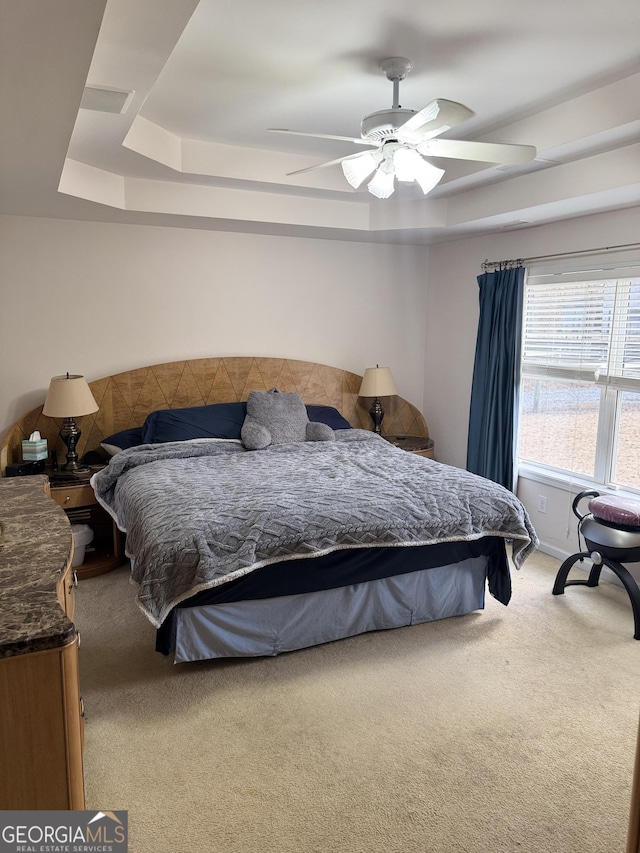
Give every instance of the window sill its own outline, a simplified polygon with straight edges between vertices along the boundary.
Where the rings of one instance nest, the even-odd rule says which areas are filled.
[[[559,472],[553,472],[522,463],[518,468],[518,479],[524,479],[574,494],[587,490],[594,490],[607,495],[615,495],[632,499],[640,500],[640,492],[610,485],[605,486],[587,478],[582,478],[576,475],[564,475]]]

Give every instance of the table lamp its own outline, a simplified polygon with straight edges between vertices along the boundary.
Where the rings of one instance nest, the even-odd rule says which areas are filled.
[[[364,397],[373,397],[374,400],[369,412],[373,422],[373,430],[377,433],[381,433],[381,427],[384,416],[384,410],[380,401],[379,397],[384,396],[391,396],[397,394],[397,388],[390,369],[387,367],[380,368],[378,365],[374,368],[366,368],[359,392],[359,396]]]
[[[64,419],[60,435],[67,448],[66,464],[62,466],[62,470],[73,473],[82,472],[89,469],[80,465],[76,449],[81,433],[76,424],[74,418],[93,413],[99,409],[87,382],[83,376],[67,374],[63,376],[56,376],[51,379],[43,410],[45,416]]]

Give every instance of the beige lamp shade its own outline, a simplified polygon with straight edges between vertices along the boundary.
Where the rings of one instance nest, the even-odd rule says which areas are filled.
[[[372,397],[391,396],[397,394],[397,388],[389,367],[366,368],[359,392],[359,396],[366,397]]]
[[[43,415],[55,418],[73,418],[93,413],[99,409],[87,382],[83,376],[66,374],[62,376],[56,376],[51,379],[49,388],[43,409]]]

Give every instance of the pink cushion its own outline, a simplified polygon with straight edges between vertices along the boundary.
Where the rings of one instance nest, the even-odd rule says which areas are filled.
[[[590,511],[594,517],[613,524],[618,524],[628,526],[640,526],[640,501],[626,498],[614,497],[598,497],[590,500],[588,506]]]

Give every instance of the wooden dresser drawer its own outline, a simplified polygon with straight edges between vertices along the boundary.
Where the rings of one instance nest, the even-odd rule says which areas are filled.
[[[51,489],[51,496],[62,508],[67,509],[75,507],[90,506],[96,504],[96,499],[92,487],[88,484],[77,485],[57,487]]]
[[[58,599],[62,607],[69,619],[73,621],[75,609],[75,589],[78,584],[78,574],[70,565],[63,574],[58,585]]]

